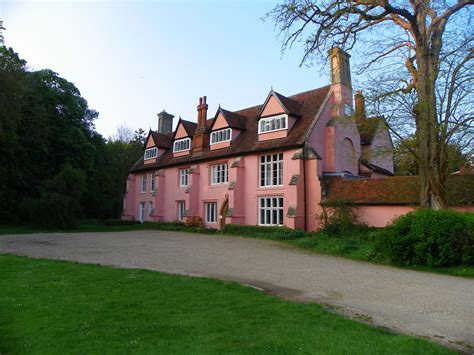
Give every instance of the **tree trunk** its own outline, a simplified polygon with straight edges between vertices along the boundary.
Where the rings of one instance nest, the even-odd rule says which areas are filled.
[[[416,133],[420,158],[420,205],[424,208],[430,208],[436,210],[446,207],[445,192],[446,171],[445,166],[445,158],[446,150],[443,146],[444,142],[440,139],[437,118],[435,88],[435,77],[433,63],[431,63],[429,54],[423,53],[417,57],[418,75],[417,77],[416,88],[418,95],[418,105],[415,110],[416,120]]]

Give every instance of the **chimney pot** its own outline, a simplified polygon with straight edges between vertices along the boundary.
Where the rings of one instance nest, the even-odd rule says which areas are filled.
[[[205,95],[203,98],[203,104],[206,104],[207,97]]]
[[[199,104],[200,106],[203,102],[203,98],[201,96],[199,99]]]

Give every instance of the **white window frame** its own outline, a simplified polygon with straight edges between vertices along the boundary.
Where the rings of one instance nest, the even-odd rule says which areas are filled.
[[[155,173],[151,173],[150,176],[150,191],[151,193],[155,192],[155,180],[156,176]]]
[[[288,115],[284,114],[269,117],[261,118],[258,123],[258,134],[266,133],[271,132],[286,130],[288,129]],[[276,127],[277,126],[276,121],[279,121],[280,128],[272,128],[271,127],[273,123]],[[270,128],[266,129],[262,129],[262,125],[264,127],[268,126]],[[284,126],[285,127],[281,127],[281,122],[283,122]]]
[[[228,164],[226,163],[221,163],[223,164],[218,164],[212,165],[210,169],[211,173],[211,185],[217,185],[224,184],[228,183]]]
[[[144,160],[147,160],[152,159],[157,157],[157,151],[158,151],[157,147],[152,147],[154,148],[149,148],[145,150],[144,156]]]
[[[140,222],[144,222],[145,220],[145,202],[140,202],[139,205],[139,220]]]
[[[209,224],[217,223],[217,202],[206,202],[204,203],[205,215],[205,222]]]
[[[223,129],[211,132],[211,136],[210,145],[212,145],[224,142],[231,141],[232,137],[232,129],[230,128],[226,128],[224,129]]]
[[[183,169],[179,169],[179,186],[182,187],[187,187],[189,184],[189,176],[190,170],[189,168],[185,168]]]
[[[142,175],[141,180],[141,193],[146,193],[147,191],[147,174],[143,174],[145,175]]]
[[[178,216],[178,220],[181,221],[183,220],[185,216],[186,206],[185,201],[177,201]]]
[[[258,198],[258,225],[263,226],[284,226],[284,198],[281,196],[263,196]]]
[[[148,220],[152,219],[150,218],[154,211],[153,204],[154,203],[150,201],[149,203],[148,201],[148,216],[147,220]]]
[[[274,187],[283,186],[283,166],[284,158],[283,153],[274,153],[276,154],[262,155],[259,158],[259,187]]]
[[[175,140],[173,146],[173,152],[177,152],[188,151],[191,149],[191,141],[189,137],[188,138],[178,139],[180,140]],[[177,147],[180,145],[185,145],[185,147]]]

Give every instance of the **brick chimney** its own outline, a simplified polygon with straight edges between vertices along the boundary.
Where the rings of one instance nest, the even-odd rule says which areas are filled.
[[[193,154],[198,154],[202,153],[205,148],[209,145],[209,136],[208,129],[206,124],[207,118],[207,114],[208,106],[206,100],[207,100],[206,96],[199,98],[199,103],[197,107],[198,116],[197,119],[197,127],[193,139]]]
[[[332,47],[328,52],[330,63],[330,68],[331,84],[342,84],[351,89],[352,87],[351,80],[350,63],[349,61],[350,55],[340,48],[336,47]]]
[[[361,91],[357,90],[354,97],[355,107],[355,111],[354,116],[357,122],[361,122],[362,121],[366,118],[365,109],[365,100],[363,95]]]

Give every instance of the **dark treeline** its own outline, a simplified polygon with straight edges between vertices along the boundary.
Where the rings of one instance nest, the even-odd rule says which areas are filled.
[[[142,129],[133,136],[106,140],[94,130],[94,121],[99,114],[90,108],[74,84],[62,78],[51,70],[30,71],[26,64],[12,49],[0,48],[0,223],[17,223],[21,221],[52,226],[71,227],[80,219],[86,218],[103,219],[120,217],[127,170],[142,153],[144,135]]]

